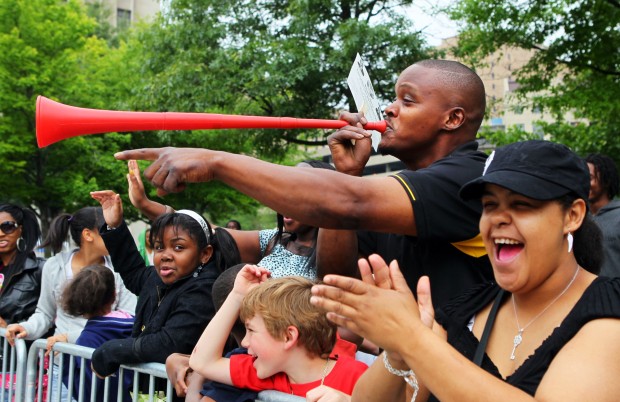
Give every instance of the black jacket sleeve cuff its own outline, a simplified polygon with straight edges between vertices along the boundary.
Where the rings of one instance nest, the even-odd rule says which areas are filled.
[[[116,372],[121,364],[130,364],[138,362],[134,352],[134,338],[127,338],[125,339],[111,340],[106,342],[96,349],[93,353],[91,361],[93,370],[101,376],[106,377]]]

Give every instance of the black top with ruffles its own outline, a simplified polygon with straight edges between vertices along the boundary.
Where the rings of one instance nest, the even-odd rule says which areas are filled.
[[[582,327],[590,321],[601,318],[620,318],[620,278],[597,277],[589,286],[574,307],[562,322],[540,346],[524,362],[514,373],[504,379],[495,365],[485,353],[481,366],[484,370],[533,396],[545,373],[558,352],[573,338]],[[455,298],[436,313],[436,320],[448,333],[448,343],[473,362],[474,355],[479,342],[467,326],[471,318],[494,300],[500,289],[496,283],[487,283],[476,287],[462,295]],[[507,291],[503,298],[502,304],[511,296]],[[438,401],[432,394],[428,401]]]

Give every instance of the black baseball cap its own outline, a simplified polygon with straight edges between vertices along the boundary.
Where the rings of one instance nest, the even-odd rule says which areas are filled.
[[[488,157],[482,176],[467,183],[462,187],[459,193],[460,197],[465,200],[481,198],[485,183],[495,184],[530,198],[538,200],[554,200],[571,193],[587,201],[590,188],[590,175],[586,162],[564,145],[542,140],[531,140],[515,143],[498,148]]]

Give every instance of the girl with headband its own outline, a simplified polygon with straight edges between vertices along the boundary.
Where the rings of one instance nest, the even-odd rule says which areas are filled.
[[[121,364],[148,362],[164,363],[170,353],[191,353],[202,332],[215,313],[211,292],[214,281],[223,270],[240,262],[239,254],[230,235],[223,229],[213,230],[205,219],[195,211],[181,210],[161,215],[153,222],[150,235],[154,250],[154,267],[146,267],[123,217],[120,195],[108,190],[92,192],[91,196],[102,205],[105,221],[101,229],[104,242],[109,251],[116,270],[120,273],[128,289],[139,296],[132,338],[108,341],[94,351],[92,358],[92,367],[97,374],[104,377],[114,374]]]
[[[230,235],[234,238],[244,263],[256,264],[269,270],[272,278],[291,276],[302,276],[312,280],[317,280],[316,255],[316,246],[318,234],[318,227],[311,226],[277,213],[277,228],[262,230],[229,230]],[[129,188],[129,197],[133,205],[152,221],[162,213],[175,211],[172,207],[152,200],[147,197],[136,160],[130,160],[128,164],[129,172],[127,176]],[[334,170],[333,166],[326,162],[318,160],[310,160],[298,163],[297,167]]]

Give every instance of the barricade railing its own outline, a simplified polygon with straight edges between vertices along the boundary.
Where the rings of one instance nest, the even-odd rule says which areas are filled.
[[[64,367],[66,359],[69,365],[65,381],[68,395],[65,402],[73,400],[80,402],[86,400],[97,401],[97,378],[94,373],[90,378],[86,378],[84,370],[86,360],[90,360],[94,349],[77,345],[59,342],[54,345],[47,361],[45,355],[48,340],[42,339],[35,340],[28,351],[24,339],[16,339],[13,348],[8,342],[5,336],[5,329],[0,328],[0,335],[2,342],[2,390],[0,394],[0,402],[60,402]],[[119,385],[116,390],[110,390],[109,377],[104,380],[103,391],[103,401],[108,402],[115,391],[117,401],[123,401],[123,377],[126,370],[133,371],[132,401],[138,401],[140,392],[150,402],[156,402],[163,399],[168,402],[172,402],[174,389],[168,379],[164,363],[146,363],[121,365],[118,375]],[[276,391],[263,391],[258,394],[257,402],[300,402],[306,399]],[[155,378],[167,380],[163,396],[157,388]],[[139,389],[141,375],[148,375],[148,390]],[[90,380],[90,395],[84,395],[84,384]],[[54,370],[58,370],[58,381],[54,382],[46,380],[53,377]],[[76,375],[75,365],[76,359],[80,359],[80,369]],[[79,383],[77,396],[73,392],[75,380]],[[52,399],[52,387],[57,387],[55,391],[56,398]],[[64,359],[64,355],[71,358]]]
[[[16,339],[14,347],[10,345],[6,337],[6,328],[0,328],[0,340],[2,341],[1,360],[1,381],[0,402],[23,401],[25,389],[27,348],[24,339]]]
[[[267,391],[263,391],[258,394],[258,398],[255,402],[305,402],[307,398],[304,398],[297,396],[277,391],[269,390]]]
[[[65,374],[67,401],[74,400],[80,402],[84,400],[96,400],[97,391],[97,376],[93,373],[90,378],[86,378],[84,369],[86,360],[91,358],[95,349],[72,344],[57,342],[52,349],[53,353],[49,353],[49,363],[46,371],[44,355],[47,343],[45,339],[39,339],[34,342],[30,348],[27,360],[25,401],[44,402],[60,402],[63,385],[63,374]],[[116,390],[110,390],[110,377],[106,378],[103,385],[103,402],[111,399],[111,392],[116,392],[116,401],[123,401],[123,380],[126,370],[133,370],[133,390],[132,401],[138,401],[140,392],[146,396],[149,402],[155,402],[159,391],[155,385],[155,379],[160,378],[166,380],[164,396],[167,401],[172,401],[173,389],[171,384],[168,380],[164,364],[158,363],[140,363],[142,364],[121,365],[118,375],[118,386]],[[148,391],[139,389],[140,375],[148,375]],[[87,398],[84,394],[84,385],[86,381],[90,381],[90,394]],[[37,384],[45,384],[45,374],[50,378],[46,394],[44,387]],[[77,396],[73,393],[75,380],[79,384]],[[76,359],[80,359],[80,369],[76,370]],[[56,374],[57,381],[53,381],[55,370],[58,370]],[[69,367],[65,371],[64,366],[68,361]],[[56,396],[52,400],[52,394]]]

